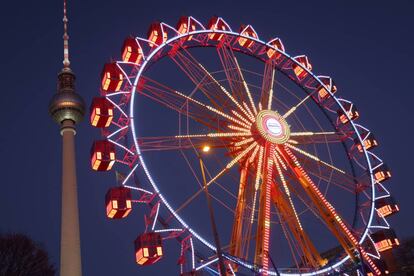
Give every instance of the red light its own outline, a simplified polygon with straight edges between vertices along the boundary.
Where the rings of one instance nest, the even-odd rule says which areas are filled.
[[[102,80],[101,84],[102,90],[107,91],[111,91],[115,92],[119,91],[123,83],[124,78],[123,74],[120,69],[117,65],[116,63],[107,63],[109,64],[105,64],[104,68],[101,75],[102,75]]]
[[[299,80],[303,80],[308,74],[306,70],[303,68],[305,68],[308,70],[312,70],[312,66],[306,56],[302,55],[294,58],[300,65],[296,64],[298,63],[293,63],[292,67],[294,71],[295,74]]]
[[[150,233],[145,233],[137,237],[135,241],[136,262],[140,265],[149,265],[154,263],[158,261],[162,257],[163,253],[163,249],[161,235],[158,233],[152,232],[148,232]]]
[[[361,134],[361,138],[363,139],[363,143],[367,151],[374,148],[379,145],[373,134],[369,132],[369,133],[366,132]],[[357,147],[358,151],[362,153],[363,152],[363,148],[361,143],[360,143],[359,139],[356,138],[354,141]]]
[[[122,49],[122,60],[125,62],[131,62],[136,64],[140,64],[142,60],[143,56],[143,52],[141,47],[137,41],[136,42],[135,38],[129,37],[124,42]]]
[[[373,173],[374,175],[375,180],[380,183],[385,181],[391,177],[391,173],[387,166],[384,164],[382,164],[382,165],[375,169]]]
[[[95,97],[92,102],[90,109],[90,122],[92,126],[102,128],[107,127],[112,123],[114,111],[113,104],[108,101],[105,97]]]
[[[156,22],[152,24],[151,25],[148,32],[148,40],[152,41],[149,43],[150,47],[154,47],[159,45],[167,41],[168,37],[167,33],[164,30],[161,23],[160,22]]]
[[[268,42],[268,44],[279,50],[284,52],[285,51],[284,46],[282,42],[279,38],[276,38]],[[271,48],[269,48],[266,53],[269,59],[273,58],[278,59],[279,59],[281,55],[282,54],[277,51]]]
[[[346,103],[343,103],[343,108],[345,109],[345,113],[342,109],[338,109],[337,112],[339,119],[342,124],[345,124],[349,122],[348,116],[352,122],[358,118],[359,118],[359,113],[357,109],[354,104],[348,102],[344,102]]]
[[[98,140],[100,141],[95,141],[91,149],[91,165],[93,170],[100,171],[105,171],[110,170],[115,162],[115,145],[112,143],[106,140]]]
[[[208,25],[208,29],[212,30],[213,31],[222,30],[226,30],[226,24],[222,18],[214,17],[212,17],[209,22]],[[207,36],[212,40],[219,41],[223,38],[224,34],[220,33],[211,33]]]
[[[256,32],[255,31],[252,26],[248,25],[249,26],[242,26],[240,32],[241,35],[253,38],[257,38],[258,37]],[[254,43],[254,41],[245,37],[239,37],[238,40],[239,45],[246,48],[251,48]]]
[[[399,245],[399,242],[394,231],[391,229],[385,229],[374,233],[371,236],[375,244],[376,249],[380,252],[383,252],[391,249]]]
[[[105,198],[106,208],[106,213],[108,218],[119,219],[128,216],[132,209],[132,204],[131,191],[127,188],[122,186],[120,187],[116,187],[110,188],[106,194]]]
[[[190,18],[192,17],[184,16],[180,18],[176,28],[180,34],[185,34],[196,30],[196,26],[194,21]],[[193,36],[191,34],[190,36],[186,36],[185,39],[186,40],[188,41],[192,39]]]
[[[329,97],[329,92],[328,94],[327,88],[332,94],[336,93],[337,89],[337,88],[333,81],[330,77],[320,76],[319,78],[324,85],[323,87],[322,85],[317,89],[318,93],[318,94],[321,99],[325,99]]]

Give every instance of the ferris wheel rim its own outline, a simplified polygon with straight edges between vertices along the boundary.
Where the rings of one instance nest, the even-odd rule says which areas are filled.
[[[342,109],[357,137],[356,138],[361,142],[363,141],[355,123],[351,119],[343,106],[338,99],[324,83],[310,70],[303,66],[290,55],[284,51],[282,51],[266,42],[257,38],[244,35],[233,31],[219,30],[197,30],[182,34],[178,34],[170,38],[152,50],[150,54],[146,56],[143,62],[140,66],[137,74],[132,84],[131,95],[129,106],[129,111],[130,127],[134,142],[135,149],[140,162],[151,185],[167,208],[179,223],[185,228],[201,242],[213,251],[216,251],[216,247],[202,237],[187,224],[182,217],[175,213],[168,201],[160,191],[156,182],[154,181],[141,153],[135,128],[134,108],[136,89],[142,74],[153,57],[164,48],[177,41],[188,36],[202,34],[219,33],[236,37],[242,37],[253,41],[267,47],[271,48],[281,54],[292,62],[299,66],[304,70],[316,81],[325,88],[331,98],[334,99],[337,106]],[[371,197],[371,207],[368,221],[365,226],[364,233],[358,241],[359,245],[363,243],[367,236],[371,227],[375,209],[375,201],[376,199],[374,186],[376,183],[373,177],[373,171],[368,152],[363,145],[363,151],[370,175]],[[349,259],[348,255],[337,262],[328,267],[324,267],[313,272],[309,273],[294,274],[290,273],[279,273],[282,275],[317,275],[335,269],[340,266]],[[246,267],[251,268],[255,264],[245,263]],[[267,272],[272,275],[276,275],[274,271],[270,270]],[[292,80],[303,89],[303,87],[299,82]],[[249,55],[257,57],[254,53]],[[200,47],[207,47],[201,44]]]

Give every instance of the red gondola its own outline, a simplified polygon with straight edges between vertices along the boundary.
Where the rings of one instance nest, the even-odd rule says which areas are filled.
[[[358,119],[359,117],[359,113],[355,105],[349,102],[344,102],[343,105],[345,112],[342,109],[338,109],[337,112],[339,119],[342,124],[345,124],[349,122],[348,116],[352,121]],[[347,113],[348,117],[346,115]]]
[[[101,75],[102,80],[101,83],[102,90],[107,91],[111,91],[115,92],[119,91],[123,83],[124,77],[124,76],[121,70],[117,65],[115,62],[113,63],[109,63],[105,64],[104,68]]]
[[[381,165],[373,171],[375,181],[380,182],[380,183],[385,181],[391,177],[391,173],[387,165],[383,164]]]
[[[218,17],[212,17],[209,22],[207,28],[214,31],[219,30],[225,30],[227,29],[226,24],[222,18]],[[208,35],[210,40],[220,41],[223,38],[224,34],[220,33],[211,33]]]
[[[376,249],[380,252],[386,251],[391,249],[399,245],[399,241],[395,233],[392,229],[383,229],[372,234],[371,237],[373,240],[375,244]]]
[[[185,34],[196,30],[196,25],[194,21],[194,20],[190,19],[192,18],[188,16],[181,16],[177,24],[176,28],[180,34]],[[193,36],[192,35],[184,37],[186,41],[191,40]]]
[[[108,101],[105,97],[97,97],[93,98],[92,103],[90,109],[90,122],[92,126],[101,128],[108,127],[111,123],[113,119],[114,113],[114,107],[112,103]]]
[[[112,143],[106,140],[99,140],[94,142],[92,147],[91,150],[91,165],[93,170],[100,171],[106,171],[110,170],[115,162],[116,159],[115,154],[115,145]]]
[[[298,63],[302,65],[303,66],[298,65],[297,63],[293,63],[292,67],[294,71],[295,74],[299,80],[303,80],[308,74],[308,73],[304,68],[309,69],[307,70],[312,70],[312,66],[309,61],[307,57],[308,56],[302,55],[294,58]]]
[[[282,42],[279,38],[275,38],[268,42],[268,44],[279,50],[284,52],[285,51],[284,46]],[[269,48],[266,53],[269,59],[272,58],[279,59],[281,55],[282,54],[272,48]]]
[[[106,212],[108,218],[118,219],[127,217],[132,209],[132,201],[131,193],[130,189],[122,186],[120,187],[113,187],[109,189],[105,196]]]
[[[159,45],[167,41],[168,37],[167,33],[165,32],[163,27],[161,23],[159,22],[155,22],[151,24],[149,29],[148,32],[148,40],[149,40],[153,43],[149,43],[150,47],[154,47]]]
[[[256,32],[251,25],[244,26],[242,25],[240,29],[240,33],[241,35],[253,38],[258,38],[258,36]],[[254,41],[248,38],[243,37],[239,37],[238,40],[239,45],[246,48],[250,48],[254,43]]]
[[[387,197],[378,199],[375,202],[375,207],[379,216],[382,217],[386,217],[396,213],[399,212],[399,208],[395,200],[390,196]]]
[[[318,94],[321,99],[325,99],[329,97],[329,93],[328,93],[329,90],[332,94],[336,93],[337,89],[337,88],[332,79],[332,78],[325,76],[320,76],[319,78],[324,85],[325,86],[321,85],[317,88]],[[327,90],[328,88],[328,91]]]
[[[162,257],[163,253],[163,249],[161,235],[158,233],[152,232],[148,232],[150,233],[145,233],[137,237],[135,241],[136,262],[140,265],[149,265],[154,263],[158,261]]]
[[[374,136],[371,132],[361,133],[361,138],[363,139],[363,143],[367,151],[368,150],[375,148],[377,145],[378,147],[378,143]],[[361,143],[360,143],[359,139],[355,138],[354,142],[359,152],[363,152],[363,148]]]
[[[132,37],[128,37],[124,42],[122,49],[122,60],[125,62],[131,62],[136,64],[140,64],[142,60],[143,56],[143,51],[140,45],[136,40],[136,39]]]

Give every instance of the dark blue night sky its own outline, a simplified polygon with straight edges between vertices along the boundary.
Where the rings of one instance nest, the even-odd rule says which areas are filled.
[[[212,15],[222,16],[236,31],[241,23],[252,24],[262,39],[267,40],[277,36],[283,40],[287,52],[293,55],[306,54],[311,58],[314,72],[333,76],[342,96],[356,103],[361,113],[360,123],[374,132],[380,144],[378,154],[391,168],[393,175],[387,186],[400,205],[401,212],[389,220],[401,239],[414,235],[412,158],[414,154],[412,142],[414,119],[413,115],[414,93],[412,86],[414,40],[412,36],[414,4],[410,1],[278,1],[134,1],[127,0],[83,1],[77,0],[68,2],[71,66],[77,76],[77,90],[89,105],[92,98],[98,94],[102,65],[113,57],[118,58],[123,39],[129,35],[145,36],[151,21],[158,20],[174,25],[181,15],[192,15],[205,24]],[[1,91],[2,95],[0,115],[3,125],[0,137],[0,166],[1,182],[0,203],[1,215],[0,232],[22,232],[41,242],[50,253],[54,262],[59,264],[61,142],[58,127],[48,116],[48,103],[56,89],[57,74],[62,66],[63,51],[62,34],[62,2],[50,1],[9,1],[3,4],[0,12],[2,60],[0,70]],[[96,174],[90,169],[89,151],[92,140],[98,138],[99,132],[85,121],[78,128],[76,139],[83,271],[84,275],[177,275],[176,258],[168,258],[154,267],[140,268],[134,262],[132,241],[142,230],[143,212],[138,210],[130,220],[111,222],[107,220],[104,211],[104,196],[114,179],[113,174]]]

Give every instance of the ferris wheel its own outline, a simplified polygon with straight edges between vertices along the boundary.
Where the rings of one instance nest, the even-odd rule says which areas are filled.
[[[280,38],[263,41],[251,25],[245,25],[235,32],[221,17],[213,17],[206,26],[192,17],[181,17],[175,28],[163,22],[152,23],[146,38],[129,37],[124,41],[120,60],[105,64],[102,74],[101,96],[94,99],[91,106],[91,124],[101,129],[103,139],[94,142],[91,151],[91,165],[94,170],[107,171],[116,168],[116,185],[108,190],[105,201],[107,217],[114,219],[129,217],[133,206],[141,212],[147,210],[144,216],[145,226],[135,238],[135,258],[139,265],[154,264],[178,246],[178,261],[181,275],[201,275],[202,271],[215,275],[223,274],[218,265],[223,264],[227,275],[324,275],[341,273],[351,275],[384,275],[388,271],[380,256],[400,243],[385,218],[400,211],[384,184],[391,176],[388,166],[373,152],[378,143],[371,131],[355,121],[361,116],[352,101],[341,98],[331,77],[313,73],[310,61],[306,55],[289,56]]]

